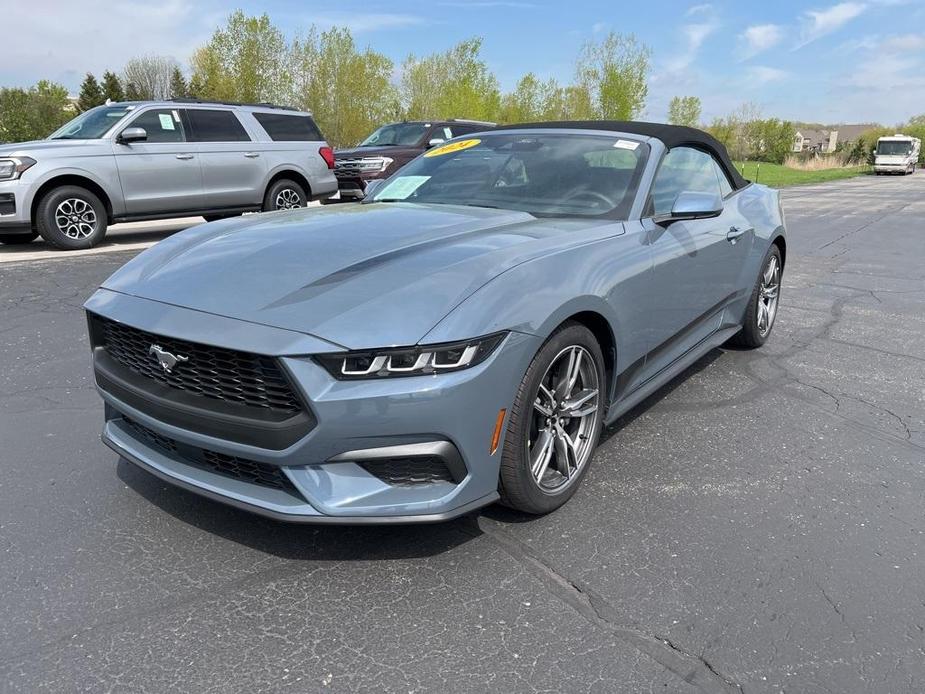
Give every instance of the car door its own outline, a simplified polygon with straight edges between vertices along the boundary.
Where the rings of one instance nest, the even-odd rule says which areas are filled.
[[[645,370],[647,377],[655,374],[717,330],[721,324],[725,307],[737,296],[739,279],[754,233],[737,209],[734,193],[726,175],[710,153],[689,147],[678,147],[665,154],[651,188],[647,218],[643,220],[653,260],[649,332],[649,350]],[[658,219],[669,215],[675,200],[681,192],[713,193],[724,199],[723,211],[715,217],[658,223]]]
[[[152,108],[141,113],[125,125],[120,132],[128,128],[143,128],[147,135],[147,140],[121,144],[117,135],[113,143],[114,153],[125,204],[125,213],[130,215],[181,212],[199,209],[202,205],[202,175],[199,158],[191,151],[184,122],[178,110],[169,108]]]
[[[256,206],[262,204],[267,168],[266,160],[258,143],[254,141],[232,108],[187,108],[185,112],[192,142],[201,161],[203,184],[203,201],[205,209],[215,209]]]

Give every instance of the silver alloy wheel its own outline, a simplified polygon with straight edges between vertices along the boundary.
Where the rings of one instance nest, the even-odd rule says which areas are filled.
[[[97,227],[98,219],[95,210],[87,201],[79,198],[69,198],[59,203],[55,211],[55,222],[58,229],[67,237],[73,239],[83,239],[91,236]]]
[[[526,437],[527,452],[534,481],[544,493],[559,493],[578,478],[578,473],[591,457],[599,423],[596,413],[600,404],[598,371],[590,351],[579,345],[572,345],[562,350],[552,361],[541,380],[533,406],[531,421]]]
[[[291,188],[284,188],[277,193],[275,204],[277,210],[299,208],[303,207],[303,203],[300,194],[295,190]]]
[[[766,337],[772,328],[777,310],[780,290],[781,272],[779,258],[772,254],[761,277],[757,309],[757,328],[761,337]]]

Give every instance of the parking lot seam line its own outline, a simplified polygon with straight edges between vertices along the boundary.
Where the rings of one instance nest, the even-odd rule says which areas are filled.
[[[594,626],[611,634],[657,662],[685,682],[707,693],[724,692],[743,694],[742,686],[722,673],[701,654],[693,654],[681,648],[666,637],[647,633],[636,628],[621,624],[608,616],[614,609],[607,601],[587,586],[570,579],[552,567],[547,561],[536,554],[533,549],[510,534],[497,522],[480,516],[476,522],[479,530],[491,539],[504,551],[544,585],[548,593],[570,608]]]

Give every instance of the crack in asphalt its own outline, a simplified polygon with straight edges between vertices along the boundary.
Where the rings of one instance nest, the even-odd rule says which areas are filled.
[[[623,624],[608,615],[615,611],[608,602],[589,587],[567,577],[554,568],[527,545],[509,533],[497,522],[480,516],[475,522],[478,530],[493,541],[503,550],[543,584],[550,594],[594,626],[611,634],[653,659],[685,682],[704,692],[713,693],[744,693],[742,686],[719,670],[701,654],[690,653],[666,637]]]

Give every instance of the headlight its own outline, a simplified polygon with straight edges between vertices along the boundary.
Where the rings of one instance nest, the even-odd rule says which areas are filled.
[[[340,380],[367,379],[385,377],[416,376],[461,370],[482,363],[500,344],[507,333],[497,333],[467,341],[432,345],[316,355],[314,357],[331,375]]]
[[[4,158],[0,159],[0,180],[10,180],[19,178],[21,174],[37,162],[29,157],[13,157],[11,158]]]
[[[393,161],[393,159],[386,157],[367,157],[359,160],[358,165],[361,172],[368,173],[378,173],[386,170]]]

